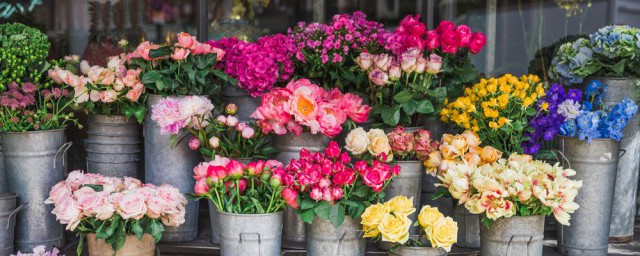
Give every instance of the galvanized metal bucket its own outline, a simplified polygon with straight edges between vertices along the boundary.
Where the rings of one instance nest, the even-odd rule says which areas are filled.
[[[247,255],[264,256],[281,256],[281,245],[283,218],[283,212],[263,214],[237,214],[218,212],[221,225],[221,242],[220,247],[222,256],[243,256]]]
[[[421,161],[398,161],[397,165],[401,167],[399,176],[393,178],[385,190],[385,201],[387,201],[394,197],[402,195],[408,198],[413,198],[413,206],[420,209],[421,183],[423,174],[425,173],[424,166]],[[380,241],[378,247],[385,250],[390,248],[393,244],[391,243]],[[418,227],[412,225],[410,229],[410,235],[416,235],[418,232]],[[417,212],[409,216],[413,224],[417,219]]]
[[[228,104],[233,103],[238,106],[238,111],[236,114],[240,121],[249,121],[253,120],[249,117],[261,104],[261,97],[254,98],[247,94],[245,90],[239,87],[230,85],[226,85],[222,86],[221,93],[221,99],[225,105]]]
[[[388,253],[389,256],[444,256],[448,254],[445,250],[441,248],[423,247],[414,247],[400,246],[400,247],[390,250]]]
[[[141,128],[135,119],[131,118],[128,119],[123,116],[89,115],[87,132],[88,136],[86,142],[87,160],[87,171],[115,177],[138,177],[138,163],[140,159]]]
[[[289,163],[291,159],[298,159],[300,150],[304,147],[311,152],[319,152],[323,150],[331,139],[321,134],[312,134],[308,132],[302,132],[299,137],[294,134],[288,133],[287,134],[273,137],[274,141],[274,145],[279,151],[275,158],[275,160],[281,161],[285,165]],[[286,207],[284,214],[283,239],[286,242],[285,246],[290,247],[299,247],[294,244],[306,241],[305,234],[305,225],[292,207]]]
[[[352,219],[346,215],[344,222],[337,229],[327,220],[316,217],[311,224],[307,224],[306,228],[307,244],[307,255],[312,256],[361,256],[365,255],[366,245],[366,240],[362,236],[362,227],[360,223],[360,219]]]
[[[0,193],[3,192],[7,192],[6,175],[4,165],[4,159],[2,153],[2,143],[0,143]]]
[[[420,206],[428,205],[432,207],[437,207],[442,214],[446,216],[454,216],[454,205],[456,204],[452,198],[448,197],[442,196],[436,199],[432,199],[435,193],[427,192],[421,192],[421,201]],[[416,208],[419,210],[421,208]]]
[[[624,135],[620,142],[620,148],[626,152],[619,160],[613,203],[609,238],[611,242],[627,242],[633,239],[636,208],[636,200],[640,167],[640,134],[640,115],[636,115],[628,124],[623,131]],[[594,77],[588,77],[585,81],[585,85],[594,80],[599,80],[608,86],[602,99],[603,105],[612,106],[618,103],[626,97],[632,99],[638,92],[635,85],[640,79],[634,78]]]
[[[529,216],[525,217],[515,216],[508,218],[499,219],[493,223],[488,230],[484,225],[481,228],[481,255],[486,256],[500,255],[501,256],[518,256],[522,255],[533,256],[537,255],[542,256],[543,250],[544,226],[544,216],[539,215],[535,216]]]
[[[218,216],[219,212],[211,200],[207,200],[210,220],[211,226],[211,233],[212,237],[211,242],[214,244],[220,244],[220,221]],[[249,158],[237,158],[233,160],[236,160],[246,165],[253,159]],[[205,161],[211,161],[211,159],[207,157],[203,157]]]
[[[480,223],[481,216],[476,214],[472,214],[462,205],[455,205],[454,210],[454,221],[456,221],[458,225],[458,236],[456,244],[458,247],[474,249],[480,248],[480,229],[481,221]]]
[[[0,256],[7,256],[11,255],[14,251],[14,245],[15,223],[17,214],[24,206],[24,204],[16,208],[17,202],[17,194],[4,192],[0,194]]]
[[[63,229],[52,213],[53,205],[45,205],[44,201],[48,198],[50,189],[64,177],[66,152],[71,145],[71,141],[66,143],[63,129],[56,130],[24,132],[12,132],[2,133],[1,137],[5,162],[8,190],[19,195],[18,203],[27,204],[24,209],[17,217],[15,239],[16,250],[23,251],[32,251],[37,245],[45,245],[50,250],[53,246],[60,248],[64,245],[63,236]]]
[[[559,145],[564,167],[576,170],[575,180],[582,180],[583,185],[574,201],[581,207],[572,214],[570,226],[558,225],[558,251],[564,255],[607,255],[609,231],[613,201],[614,187],[616,183],[616,174],[619,150],[619,143],[611,139],[595,139],[589,144],[576,138],[559,136]]]
[[[176,187],[183,193],[191,193],[195,184],[195,180],[193,177],[193,169],[201,160],[199,153],[190,149],[188,146],[189,137],[184,139],[174,147],[171,146],[169,134],[160,134],[160,128],[150,117],[150,110],[144,120],[144,130],[145,182],[159,185],[165,183]],[[199,204],[197,201],[189,200],[186,209],[185,223],[178,227],[167,227],[162,237],[162,241],[169,242],[181,242],[194,240],[197,236],[198,230],[197,219],[198,221],[198,208]],[[163,98],[159,95],[149,95],[147,102],[148,109]],[[184,137],[182,133],[179,137]]]

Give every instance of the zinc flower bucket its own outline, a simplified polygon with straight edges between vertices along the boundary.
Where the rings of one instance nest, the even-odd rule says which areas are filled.
[[[482,224],[481,231],[481,255],[490,255],[513,256],[525,255],[532,256],[542,256],[543,250],[544,226],[544,216],[539,215],[525,217],[515,216],[507,218],[502,218],[497,220],[488,228]]]
[[[192,192],[195,184],[193,177],[193,169],[199,162],[201,158],[197,151],[191,150],[188,144],[189,138],[184,139],[174,147],[171,146],[171,134],[161,134],[159,126],[150,117],[152,111],[148,111],[144,123],[144,132],[145,182],[159,185],[164,183],[169,184],[177,188],[183,193],[188,193]],[[179,242],[190,241],[196,239],[198,232],[197,220],[199,202],[190,200],[186,207],[186,222],[178,227],[167,227],[161,241],[170,242]],[[157,95],[149,95],[147,102],[147,109],[152,109],[152,106],[161,100],[163,96]]]
[[[51,212],[53,207],[42,203],[48,198],[50,188],[63,178],[65,174],[65,164],[66,153],[72,142],[65,143],[64,129],[55,130],[23,132],[10,132],[2,133],[1,137],[2,141],[8,191],[19,195],[18,204],[27,204],[21,213],[17,215],[15,238],[16,251],[32,251],[36,246],[44,244],[50,250],[53,246],[60,248],[64,245],[62,225],[57,222],[56,218]]]
[[[138,163],[140,159],[140,155],[141,131],[140,126],[135,119],[116,115],[111,116],[105,115],[89,115],[88,120],[88,127],[87,131],[88,137],[86,141],[87,159],[87,171],[115,177],[138,177]]]
[[[283,218],[283,212],[270,213],[266,214],[235,214],[223,212],[217,212],[220,219],[220,247],[222,256],[240,256],[249,255],[272,256],[277,256],[281,255],[281,245]]]
[[[574,179],[583,181],[583,185],[574,201],[581,206],[572,214],[570,227],[559,225],[558,231],[558,251],[563,255],[606,255],[608,250],[608,241],[616,180],[620,143],[611,139],[593,139],[591,143],[571,137],[559,136],[559,145],[565,167],[575,170],[576,174]]]
[[[611,242],[627,242],[633,240],[635,215],[637,208],[636,200],[640,167],[640,132],[640,115],[636,115],[629,122],[623,131],[624,135],[620,141],[620,148],[627,152],[619,158],[613,204],[609,238]],[[619,78],[611,77],[586,77],[584,85],[588,85],[591,81],[598,80],[608,87],[604,94],[602,101],[604,105],[611,107],[625,98],[637,94],[637,90],[635,85],[640,79],[624,77]]]
[[[441,248],[423,247],[417,247],[402,246],[392,249],[388,252],[388,256],[444,256],[448,254],[445,250]]]
[[[1,192],[0,195],[0,255],[4,256],[12,254],[14,250],[14,245],[15,223],[17,215],[24,206],[23,204],[16,208],[17,202],[17,195],[12,193]]]
[[[362,236],[362,227],[360,223],[361,219],[352,219],[347,215],[344,221],[337,229],[332,225],[330,221],[316,217],[311,224],[307,224],[306,228],[307,248],[307,255],[312,256],[361,256],[365,255],[366,245],[366,240]]]
[[[2,144],[0,141],[0,192],[5,192],[7,191],[6,176],[4,165],[4,159],[2,153]]]
[[[252,120],[249,116],[259,107],[261,102],[261,98],[259,97],[254,98],[247,94],[245,90],[239,87],[231,85],[222,86],[221,93],[221,100],[225,105],[233,103],[237,106],[241,106],[236,114],[240,121],[244,121],[247,122]]]
[[[155,255],[155,249],[156,247],[155,240],[150,234],[143,234],[141,241],[134,235],[127,236],[124,244],[122,248],[115,252],[110,244],[107,244],[104,239],[97,239],[96,234],[92,233],[87,235],[87,240],[89,256],[105,256],[109,255],[122,256],[151,256]]]
[[[458,238],[455,246],[466,248],[475,249],[480,248],[480,229],[481,221],[480,223],[481,216],[477,214],[472,214],[462,205],[455,205],[454,210],[454,219],[458,224],[459,229],[458,234]]]

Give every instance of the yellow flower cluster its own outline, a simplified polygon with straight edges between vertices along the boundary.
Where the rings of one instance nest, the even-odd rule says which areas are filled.
[[[384,241],[401,244],[405,244],[409,239],[409,230],[412,224],[408,216],[416,211],[413,205],[412,199],[402,196],[397,196],[383,204],[378,203],[370,206],[365,210],[361,216],[364,233],[364,237],[379,237]],[[425,233],[433,248],[440,247],[450,252],[451,247],[457,240],[457,233],[458,229],[457,224],[449,217],[445,217],[437,208],[433,208],[429,206],[424,206],[421,210],[418,216],[418,224]]]
[[[485,214],[487,218],[494,220],[501,218],[506,218],[519,214],[518,209],[522,207],[533,210],[530,215],[553,213],[558,222],[564,225],[569,225],[570,216],[579,206],[574,200],[583,182],[570,179],[576,172],[570,169],[564,169],[557,164],[553,166],[541,161],[533,161],[531,155],[521,155],[513,154],[507,159],[501,159],[494,163],[480,166],[474,166],[462,163],[455,165],[439,176],[443,186],[462,204],[473,214]]]
[[[487,163],[492,163],[502,157],[502,152],[490,146],[480,147],[481,141],[477,133],[470,130],[466,130],[461,134],[454,135],[448,134],[443,135],[440,143],[439,150],[430,153],[427,159],[423,162],[429,174],[435,176],[450,168],[457,163],[466,163],[473,166],[478,166]]]
[[[545,92],[539,78],[534,75],[524,75],[519,78],[510,74],[506,74],[498,78],[481,79],[481,81],[470,88],[466,88],[463,96],[458,98],[452,102],[445,102],[445,107],[440,111],[441,120],[445,122],[454,122],[457,126],[477,132],[486,129],[491,129],[495,130],[509,124],[514,116],[519,117],[518,113],[522,113],[528,108],[535,108],[534,103],[544,96]]]

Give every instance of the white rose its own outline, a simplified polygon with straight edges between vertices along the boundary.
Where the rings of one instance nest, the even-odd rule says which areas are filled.
[[[366,152],[367,148],[369,144],[369,139],[366,133],[363,128],[359,127],[349,132],[346,138],[346,149],[351,153],[355,155],[360,155]]]

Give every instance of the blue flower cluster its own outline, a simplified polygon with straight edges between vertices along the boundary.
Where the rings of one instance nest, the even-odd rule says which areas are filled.
[[[607,26],[600,29],[596,32],[590,35],[590,42],[594,51],[597,53],[603,54],[609,58],[626,57],[630,57],[634,55],[640,42],[638,42],[636,38],[639,32],[637,28],[633,28],[625,25],[610,25],[612,26]]]
[[[597,66],[593,58],[593,52],[588,39],[581,38],[573,42],[569,42],[561,45],[552,61],[552,65],[550,68],[549,75],[552,79],[556,79],[564,84],[575,84],[582,83],[584,77],[588,76],[591,71]]]
[[[638,105],[632,100],[626,98],[612,107],[608,112],[606,110],[596,110],[601,103],[602,96],[606,90],[606,86],[604,86],[598,81],[594,81],[588,85],[585,91],[585,99],[582,103],[580,111],[576,118],[567,118],[560,128],[559,134],[572,137],[577,137],[581,140],[585,140],[589,143],[596,138],[609,138],[619,141],[623,136],[622,132],[631,118],[638,112]]]
[[[546,92],[545,98],[537,103],[537,114],[533,117],[531,119],[529,123],[534,130],[526,133],[529,138],[530,139],[521,143],[522,147],[525,154],[537,154],[541,147],[541,142],[552,140],[559,131],[566,118],[563,114],[563,112],[568,110],[563,109],[561,103],[569,101],[576,102],[580,102],[582,98],[582,92],[577,89],[571,89],[566,93],[562,85],[558,84],[554,84]]]

